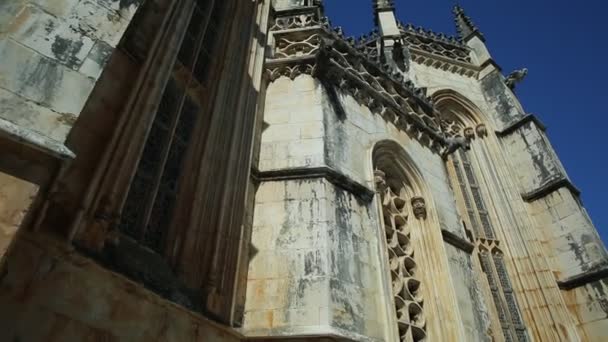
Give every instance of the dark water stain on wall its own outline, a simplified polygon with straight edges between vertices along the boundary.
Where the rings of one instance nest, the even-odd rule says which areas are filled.
[[[72,40],[65,38],[61,37],[57,35],[51,47],[52,52],[57,60],[69,67],[73,69],[77,69],[80,66],[81,62],[78,58],[77,55],[81,50],[84,45],[82,40]]]

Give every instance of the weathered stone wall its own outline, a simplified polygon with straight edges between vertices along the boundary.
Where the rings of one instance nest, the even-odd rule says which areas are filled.
[[[529,204],[529,210],[535,221],[538,230],[542,237],[542,241],[557,279],[562,281],[579,274],[606,266],[608,259],[608,255],[598,234],[585,211],[581,206],[579,200],[566,188],[561,188],[536,201]]]
[[[9,245],[15,236],[22,221],[29,207],[37,193],[38,187],[35,185],[22,180],[18,179],[6,174],[0,173],[0,259],[1,261]]]
[[[454,285],[458,300],[458,306],[461,312],[462,322],[468,341],[492,341],[489,334],[490,322],[488,303],[484,303],[481,287],[481,282],[484,281],[483,276],[480,272],[475,272],[470,254],[447,244],[446,249],[449,259],[451,276],[454,280]]]
[[[596,280],[585,285],[569,290],[564,290],[564,297],[570,311],[575,318],[580,335],[584,341],[595,341],[599,342],[608,340],[608,279]]]
[[[427,87],[430,94],[439,94],[447,90],[456,91],[477,107],[481,120],[489,125],[490,130],[498,131],[495,138],[492,131],[487,139],[486,147],[490,153],[489,157],[477,155],[490,163],[480,170],[490,190],[486,195],[496,212],[503,250],[507,250],[512,259],[506,261],[513,279],[517,279],[515,287],[520,307],[523,311],[532,335],[541,340],[551,339],[574,340],[578,338],[577,333],[572,327],[577,326],[581,340],[598,341],[605,339],[605,284],[601,279],[573,289],[559,290],[558,281],[565,282],[603,270],[606,264],[606,250],[580,202],[576,189],[571,184],[564,169],[547,138],[541,123],[532,116],[527,116],[511,90],[506,87],[498,71],[482,71],[480,81],[427,66],[413,64],[417,85]],[[479,142],[473,141],[473,150],[480,152]]]
[[[56,141],[63,142],[80,113],[104,66],[122,35],[139,4],[137,0],[128,1],[108,0],[65,0],[53,1],[35,0],[29,1],[7,0],[0,3],[0,58],[3,62],[0,66],[0,106],[11,109],[0,113],[0,119],[9,121],[36,132]]]
[[[567,177],[564,170],[555,153],[544,133],[538,126],[535,121],[528,121],[514,131],[501,137],[504,148],[510,152],[510,163],[517,176],[517,183],[520,187],[521,194],[525,196],[532,193],[553,182]]]
[[[108,271],[87,258],[81,256],[71,248],[53,238],[23,234],[18,240],[0,271],[0,328],[3,341],[78,341],[93,340],[116,341],[170,341],[231,342],[240,341],[240,336],[189,311],[163,299],[121,276]]]
[[[249,336],[336,335],[361,340],[365,337],[381,339],[383,335],[382,317],[384,300],[379,281],[383,277],[377,268],[378,242],[376,231],[370,228],[372,220],[365,208],[351,195],[322,178],[263,182],[257,192],[252,244],[255,252],[250,261],[244,332]]]
[[[441,235],[441,229],[449,230],[460,236],[465,236],[456,213],[443,162],[439,156],[421,145],[349,96],[328,92],[326,86],[310,76],[302,74],[293,80],[283,77],[270,84],[266,93],[264,120],[268,126],[262,134],[259,168],[261,183],[257,192],[252,243],[257,252],[251,257],[245,320],[242,332],[249,336],[288,336],[312,334],[333,334],[363,340],[379,340],[390,341],[395,338],[394,311],[387,267],[386,251],[381,231],[377,199],[369,200],[373,192],[372,151],[376,143],[383,140],[397,141],[417,164],[432,197],[428,199],[434,218],[430,220],[429,229],[416,232],[413,238],[424,285],[425,306],[429,338],[457,341],[465,336],[475,339],[480,333],[472,322],[468,333],[462,328],[456,296],[471,296],[468,290],[463,294],[455,292]],[[470,265],[464,262],[462,272],[471,272]],[[469,316],[471,322],[482,318]],[[467,288],[463,283],[458,289]]]

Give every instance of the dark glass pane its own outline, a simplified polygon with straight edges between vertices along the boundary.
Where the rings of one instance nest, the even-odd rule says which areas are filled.
[[[168,137],[168,129],[155,122],[150,131],[144,148],[138,169],[139,172],[148,175],[153,175],[161,162],[163,148]]]
[[[517,340],[520,342],[527,342],[528,340],[527,334],[525,330],[526,329],[518,329],[516,330],[517,336]]]
[[[498,289],[497,283],[495,278],[494,277],[494,273],[492,269],[490,257],[490,253],[484,251],[479,253],[479,255],[483,272],[485,273],[488,280],[489,284],[493,291],[497,289]]]
[[[496,269],[497,273],[502,286],[505,290],[510,290],[511,288],[511,283],[506,269],[506,265],[505,265],[503,256],[499,254],[494,254],[494,256],[493,256]]]
[[[471,192],[473,196],[473,198],[478,210],[482,211],[486,209],[485,208],[484,202],[482,198],[481,193],[479,188],[475,186],[471,186]]]
[[[193,130],[198,116],[200,111],[199,105],[190,97],[186,97],[177,125],[176,130],[175,136],[183,142],[186,143],[190,140],[191,136]]]
[[[504,328],[506,329],[503,329],[503,333],[505,338],[505,342],[513,342],[513,338],[511,332],[508,328]]]
[[[518,306],[515,298],[513,293],[511,292],[506,292],[504,293],[507,304],[508,309],[514,324],[519,325],[523,324],[521,316],[520,317]]]
[[[499,290],[492,290],[491,293],[498,313],[498,317],[502,327],[508,327],[508,318],[498,291]]]
[[[481,234],[478,221],[477,220],[473,211],[469,210],[468,213],[469,217],[471,221],[473,230],[476,236],[477,237],[481,237]]]
[[[145,207],[149,193],[149,181],[138,172],[131,183],[127,199],[123,208],[121,218],[118,227],[121,232],[132,237],[137,240],[140,238],[140,229],[139,223],[145,211]]]
[[[163,253],[163,244],[168,225],[170,224],[173,202],[173,197],[171,193],[162,187],[160,187],[156,197],[148,225],[147,225],[143,240],[143,244],[153,250],[161,254]]]
[[[173,119],[176,113],[179,109],[182,99],[184,95],[184,89],[178,85],[178,84],[172,77],[167,83],[159,106],[156,119],[158,123],[166,127],[170,127]]]
[[[464,162],[463,167],[468,180],[471,185],[475,185],[477,184],[472,168],[470,164],[465,163]]]
[[[495,239],[495,237],[493,229],[488,216],[486,213],[480,213],[480,219],[482,223],[486,239]]]
[[[178,59],[184,66],[190,67],[194,59],[194,55],[196,51],[196,38],[188,34],[185,34],[178,54]]]
[[[204,24],[205,17],[203,12],[199,6],[195,6],[195,9],[192,15],[187,31],[188,34],[193,37],[198,37],[204,27],[205,22]]]

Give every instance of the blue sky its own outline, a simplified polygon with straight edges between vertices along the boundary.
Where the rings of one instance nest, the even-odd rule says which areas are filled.
[[[459,2],[485,35],[490,52],[506,73],[526,66],[530,71],[526,80],[518,86],[517,93],[526,111],[537,115],[547,126],[550,139],[575,185],[581,189],[583,202],[604,241],[608,241],[608,208],[605,204],[608,191],[606,171],[608,154],[608,111],[603,104],[608,88],[608,67],[604,62],[608,56],[608,0],[460,0]],[[451,10],[455,0],[396,0],[397,16],[403,22],[423,26],[438,32],[453,34],[455,30]],[[356,36],[370,31],[373,27],[372,0],[325,0],[326,12],[334,26],[342,26],[346,34]]]

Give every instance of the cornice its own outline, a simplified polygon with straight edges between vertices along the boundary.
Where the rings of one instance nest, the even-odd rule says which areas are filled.
[[[496,131],[496,134],[501,137],[511,134],[528,123],[533,122],[542,132],[546,131],[546,126],[533,114],[528,114],[513,122],[500,131]]]
[[[566,188],[574,195],[578,197],[581,193],[579,189],[568,179],[562,176],[560,178],[553,180],[538,188],[534,190],[527,193],[522,194],[522,199],[527,202],[532,202],[548,195],[553,192],[558,190],[562,188]]]
[[[311,179],[316,178],[323,178],[335,185],[353,194],[363,200],[367,202],[371,201],[375,193],[372,189],[354,180],[350,177],[328,166],[322,166],[320,167],[306,167],[282,169],[262,171],[256,168],[252,168],[251,176],[255,182],[263,182],[283,180]]]
[[[475,245],[467,240],[445,229],[441,229],[442,236],[444,241],[449,244],[469,254],[471,254],[475,248]]]
[[[412,56],[412,61],[418,64],[428,66],[467,77],[474,78],[478,77],[481,69],[473,64],[467,63],[441,56],[425,51],[410,47],[410,51]]]
[[[568,278],[562,281],[557,281],[559,288],[563,290],[571,290],[576,288],[581,287],[593,282],[604,279],[608,279],[608,266],[604,265],[592,270],[590,270],[585,272]]]

